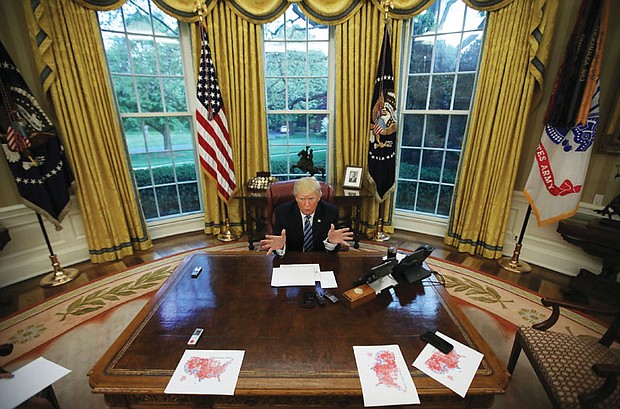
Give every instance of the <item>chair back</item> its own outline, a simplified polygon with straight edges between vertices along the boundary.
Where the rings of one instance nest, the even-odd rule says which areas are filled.
[[[273,227],[275,224],[275,208],[279,205],[294,200],[294,196],[293,192],[294,188],[295,180],[289,180],[272,183],[267,189],[266,195],[267,197],[267,205],[266,209],[268,234],[274,234]],[[329,183],[318,181],[321,187],[322,193],[321,199],[331,203],[333,200],[333,188]]]

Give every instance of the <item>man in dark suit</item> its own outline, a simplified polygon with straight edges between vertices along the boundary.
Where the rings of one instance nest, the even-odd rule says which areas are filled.
[[[306,177],[297,180],[294,186],[294,192],[295,200],[278,206],[275,210],[276,219],[273,232],[280,232],[280,235],[266,235],[265,239],[261,241],[261,250],[268,250],[267,254],[274,252],[279,256],[283,256],[286,251],[326,251],[335,252],[339,250],[340,246],[348,246],[347,240],[353,240],[353,233],[349,228],[335,229],[338,216],[338,209],[333,205],[321,200],[321,188],[319,182],[313,177]]]

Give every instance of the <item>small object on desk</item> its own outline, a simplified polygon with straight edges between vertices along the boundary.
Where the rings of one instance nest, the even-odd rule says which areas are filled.
[[[307,308],[314,308],[316,304],[315,293],[313,292],[308,291],[303,293],[302,303],[302,307]]]
[[[336,303],[339,302],[339,298],[337,297],[333,294],[329,292],[325,292],[324,294],[332,303]]]
[[[342,296],[349,308],[353,309],[358,307],[362,305],[375,299],[376,297],[375,291],[367,284],[363,284],[352,289],[345,291]]]
[[[326,297],[319,291],[315,291],[315,296],[317,304],[321,307],[323,307],[327,304]]]
[[[421,335],[421,339],[435,347],[444,354],[448,354],[454,347],[452,344],[432,332],[428,331]]]
[[[197,344],[198,341],[204,330],[205,329],[200,328],[196,328],[194,331],[187,344],[188,345],[192,346]]]
[[[202,271],[202,267],[198,266],[192,271],[191,276],[193,278],[197,278],[201,272]]]

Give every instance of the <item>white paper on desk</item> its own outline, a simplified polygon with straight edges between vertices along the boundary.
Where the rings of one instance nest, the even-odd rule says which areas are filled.
[[[172,376],[164,392],[168,394],[198,394],[221,395],[233,395],[237,382],[245,351],[239,350],[186,350]]]
[[[320,274],[320,280],[321,288],[324,289],[333,288],[337,288],[338,286],[336,279],[336,278],[333,271],[321,271]]]
[[[386,345],[384,346],[354,346],[353,348],[363,393],[364,406],[379,406],[409,404],[419,404],[420,400],[409,370],[398,345]]]
[[[17,406],[33,396],[72,371],[61,366],[42,357],[41,357],[13,372],[14,377],[7,379],[0,379],[0,409],[11,409]]]
[[[273,268],[272,275],[271,286],[275,287],[294,286],[314,286],[316,281],[318,281],[317,277],[320,271],[318,265],[294,265],[283,265]]]
[[[483,357],[483,354],[465,345],[464,345],[437,331],[435,334],[451,343],[455,348],[448,354],[444,354],[430,344],[427,345],[413,363],[415,367],[452,390],[462,397],[465,397],[467,391],[475,375],[477,369]]]

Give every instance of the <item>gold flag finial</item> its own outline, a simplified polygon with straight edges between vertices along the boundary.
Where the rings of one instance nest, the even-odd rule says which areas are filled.
[[[388,14],[390,10],[394,8],[394,4],[393,0],[382,0],[382,2],[381,3],[384,9],[384,14],[385,22],[386,24],[389,20],[389,18]]]
[[[203,12],[206,8],[205,0],[196,0],[193,10],[194,13],[198,13],[199,19],[199,20],[202,24],[203,18]]]

